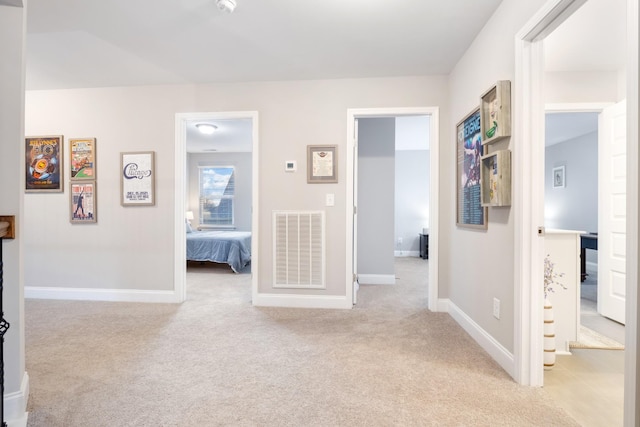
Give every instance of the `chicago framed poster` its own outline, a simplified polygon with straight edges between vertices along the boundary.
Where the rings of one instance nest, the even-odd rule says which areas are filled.
[[[25,166],[26,173],[25,192],[63,192],[63,136],[54,136],[25,137]]]
[[[152,150],[148,152],[127,152],[121,153],[121,206],[151,206],[155,204],[155,188],[154,184],[155,178],[155,154]]]
[[[487,208],[481,206],[481,176],[480,172],[483,149],[480,122],[480,108],[478,107],[462,119],[456,126],[456,144],[457,152],[456,185],[457,195],[456,224],[460,227],[483,229],[487,229]]]

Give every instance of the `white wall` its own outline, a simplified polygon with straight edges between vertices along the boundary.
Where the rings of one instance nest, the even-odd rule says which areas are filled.
[[[195,219],[191,221],[192,226],[198,227],[199,191],[199,166],[235,166],[234,226],[238,231],[251,231],[252,173],[252,154],[249,152],[241,153],[189,153],[187,157],[189,181],[188,184],[188,196],[187,211],[190,210],[194,212]]]
[[[589,71],[591,72],[546,72],[544,75],[544,98],[546,103],[564,103],[568,102],[579,103],[602,102],[606,101],[615,102],[622,99],[620,96],[624,96],[625,89],[624,80],[617,71],[601,72]]]
[[[455,166],[456,162],[455,141],[452,134],[451,138],[443,141],[441,153],[441,170],[449,173],[441,178],[441,235],[449,237],[441,239],[440,248],[441,264],[440,268],[441,282],[448,283],[450,287],[448,296],[451,302],[475,324],[510,352],[514,352],[514,228],[512,208],[490,208],[488,214],[488,230],[480,231],[458,228],[455,224],[456,194]],[[540,0],[523,2],[515,0],[504,0],[453,70],[450,76],[451,115],[445,126],[454,129],[457,122],[479,105],[479,96],[499,80],[512,80],[512,91],[521,90],[515,79],[515,35],[522,27],[546,1]],[[517,143],[508,138],[491,149],[518,149]],[[492,316],[493,297],[501,300],[501,315],[499,320]],[[516,165],[512,165],[512,173],[517,176],[521,169]],[[518,111],[512,110],[514,122],[518,120]]]
[[[396,118],[396,125],[395,146],[396,150],[395,203],[395,256],[418,256],[420,250],[419,245],[419,234],[425,228],[429,228],[430,180],[430,164],[429,139],[431,120],[430,116],[402,116]],[[402,238],[402,244],[398,243],[398,238]]]
[[[173,290],[173,233],[175,113],[198,112],[259,111],[260,147],[259,156],[260,186],[259,226],[260,230],[258,280],[260,293],[292,293],[335,296],[344,295],[346,271],[350,268],[345,251],[346,145],[346,112],[348,108],[439,106],[446,111],[440,115],[447,122],[447,78],[443,76],[253,83],[34,91],[27,92],[26,127],[28,135],[62,134],[66,137],[88,136],[97,137],[97,165],[98,223],[71,225],[68,220],[69,210],[68,194],[30,194],[25,197],[25,247],[31,256],[25,259],[25,282],[26,286],[137,289],[152,292]],[[272,289],[272,270],[271,213],[277,209],[325,210],[327,233],[327,290],[304,290]],[[119,152],[154,149],[157,163],[157,204],[153,207],[121,207],[119,203]],[[306,184],[306,146],[310,145],[338,144],[338,184]],[[288,173],[283,170],[286,160],[298,160],[298,173]],[[325,194],[335,193],[335,207],[325,207]],[[48,212],[49,222],[41,222],[42,212]],[[44,242],[39,238],[46,230],[50,237]],[[441,137],[449,135],[449,129],[443,129]]]
[[[24,60],[25,20],[26,8],[5,6],[0,0],[0,51],[2,62],[0,70],[0,148],[0,215],[15,215],[17,223],[16,239],[1,241],[3,256],[3,303],[4,317],[10,326],[5,335],[4,352],[5,372],[4,407],[6,420],[14,420],[25,416],[28,381],[25,371],[24,309],[22,264],[23,256],[24,228],[22,219],[23,209],[22,199],[24,180],[24,150],[22,142],[24,138]]]
[[[598,135],[596,131],[564,142],[550,146],[545,148],[545,227],[550,228],[598,232]],[[553,188],[552,172],[554,167],[565,165],[565,188]]]
[[[386,118],[358,118],[358,197],[357,203],[358,209],[358,247],[358,275],[380,275],[395,276],[394,257],[394,240],[395,182],[395,117]],[[367,284],[366,280],[360,282]]]
[[[419,251],[419,235],[424,228],[428,228],[429,222],[429,191],[430,185],[429,174],[430,150],[396,150],[395,155],[395,248],[396,254],[401,251],[403,256],[407,253],[418,256]],[[398,244],[398,238],[402,238],[402,244]]]
[[[64,193],[30,193],[25,195],[25,250],[29,255],[25,260],[25,286],[48,288],[140,290],[145,291],[173,291],[173,208],[174,128],[175,112],[183,110],[193,102],[190,91],[178,86],[156,87],[83,89],[70,91],[36,91],[27,93],[25,122],[27,135],[63,134],[65,139]],[[95,137],[97,155],[96,166],[97,224],[71,224],[69,220],[69,192],[68,139],[74,137]],[[120,151],[156,151],[156,206],[133,206],[124,207],[120,205]]]

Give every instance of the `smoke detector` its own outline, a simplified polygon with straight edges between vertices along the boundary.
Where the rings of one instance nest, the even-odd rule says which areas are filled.
[[[217,5],[220,10],[227,13],[232,13],[234,10],[236,6],[236,0],[216,0]]]

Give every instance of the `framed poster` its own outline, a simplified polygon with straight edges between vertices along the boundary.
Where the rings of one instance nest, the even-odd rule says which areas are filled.
[[[565,166],[561,166],[557,167],[554,167],[552,172],[553,176],[553,188],[564,188],[565,186]]]
[[[121,202],[122,206],[151,206],[155,204],[155,188],[154,184],[155,178],[155,154],[152,150],[151,152],[127,152],[121,153]]]
[[[63,136],[40,136],[38,137],[25,137],[25,153],[26,171],[25,192],[63,192]]]
[[[70,155],[70,164],[71,180],[89,180],[96,179],[96,143],[95,138],[84,138],[80,139],[70,139],[69,147]]]
[[[70,181],[70,219],[71,223],[93,223],[97,222],[96,201],[96,181]]]
[[[456,129],[457,140],[456,144],[457,150],[456,186],[457,194],[456,224],[460,227],[487,229],[487,208],[481,206],[481,159],[483,151],[480,122],[480,110],[478,107],[457,124]]]
[[[307,179],[308,183],[338,183],[337,172],[337,145],[331,145],[323,146],[317,145],[309,145],[307,148]]]

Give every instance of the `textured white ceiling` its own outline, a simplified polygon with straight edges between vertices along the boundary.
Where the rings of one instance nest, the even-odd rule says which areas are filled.
[[[387,0],[239,0],[234,14],[220,13],[213,0],[29,0],[27,10],[27,90],[142,85],[371,77],[448,74],[499,4],[501,0],[406,0],[394,2]],[[590,0],[545,40],[545,59],[548,71],[613,71],[624,67],[626,0]],[[246,151],[247,143],[241,135],[236,142],[230,141],[231,128],[248,138],[251,124],[241,120],[219,124],[221,130],[208,139],[190,131],[188,139],[192,152],[214,147],[219,151]],[[0,0],[4,4],[20,4],[22,0]]]
[[[27,90],[42,89],[139,85],[347,78],[447,74],[453,67],[499,4],[501,0],[406,0],[390,2],[386,0],[239,0],[234,14],[226,14],[218,10],[214,0],[29,0],[27,11]]]

